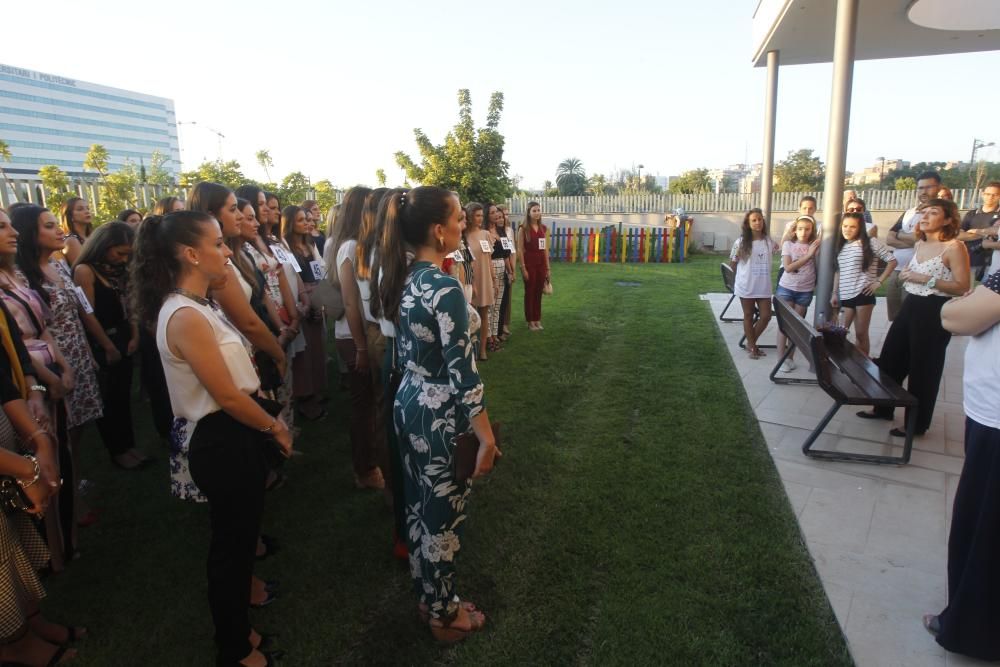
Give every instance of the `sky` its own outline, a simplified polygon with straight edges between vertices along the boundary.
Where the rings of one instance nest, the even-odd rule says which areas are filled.
[[[0,60],[7,64],[174,99],[178,121],[198,123],[179,127],[183,167],[190,170],[204,159],[236,159],[249,177],[266,180],[254,157],[258,148],[271,151],[273,180],[295,170],[342,187],[375,183],[375,169],[384,168],[391,186],[404,179],[392,156],[400,149],[417,158],[412,129],[421,127],[436,144],[457,121],[457,90],[470,88],[477,126],[484,122],[490,93],[501,90],[506,98],[500,128],[506,139],[505,160],[526,189],[540,188],[566,157],[580,158],[589,175],[644,164],[643,174],[676,175],[688,169],[760,161],[762,155],[765,72],[751,66],[751,18],[757,0],[625,0],[620,2],[513,0],[501,3],[381,0],[377,3],[308,0],[143,3],[132,0],[94,0],[86,4],[56,0],[44,3],[45,16],[26,1],[7,8]],[[992,74],[1000,70],[1000,51],[975,54],[859,62],[856,66],[847,168],[855,171],[875,163],[878,156],[914,160],[968,160],[974,138],[1000,142],[996,111],[1000,93]],[[832,67],[828,64],[782,67],[779,81],[777,159],[803,147],[825,156]],[[995,147],[980,150],[980,158],[1000,161],[1000,153]]]

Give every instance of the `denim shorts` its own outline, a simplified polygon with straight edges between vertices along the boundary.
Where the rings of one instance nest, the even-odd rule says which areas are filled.
[[[780,299],[786,301],[790,301],[796,305],[806,307],[810,306],[813,296],[813,292],[795,291],[784,287],[779,284],[776,291],[776,296]]]

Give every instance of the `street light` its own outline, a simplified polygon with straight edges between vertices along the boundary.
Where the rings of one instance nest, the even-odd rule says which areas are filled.
[[[976,154],[980,148],[994,146],[994,142],[986,142],[974,138],[972,151],[970,159],[969,175],[970,177],[970,187],[974,190],[976,186],[975,165]]]
[[[638,181],[637,186],[637,191],[642,191],[641,169],[645,167],[642,163],[637,166]]]

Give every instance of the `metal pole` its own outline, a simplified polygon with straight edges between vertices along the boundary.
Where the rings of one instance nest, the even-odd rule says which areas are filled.
[[[834,268],[834,239],[838,232],[838,217],[841,212],[850,114],[858,7],[860,0],[838,0],[833,60],[833,75],[824,195],[823,228],[816,287],[816,304],[814,322],[818,325],[830,320],[830,305]]]
[[[772,208],[775,132],[776,128],[776,111],[779,61],[779,53],[776,49],[767,53],[767,92],[765,98],[765,129],[764,146],[761,176],[760,207],[763,212],[765,221],[770,223]]]

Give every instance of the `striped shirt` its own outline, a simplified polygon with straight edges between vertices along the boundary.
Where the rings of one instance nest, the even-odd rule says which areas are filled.
[[[874,257],[866,271],[862,271],[863,257],[863,251],[860,239],[846,243],[837,256],[837,261],[839,274],[838,287],[838,297],[840,301],[851,299],[859,295],[866,286],[876,280],[878,273],[878,258],[888,262],[894,259],[893,251],[875,238],[869,238]]]

